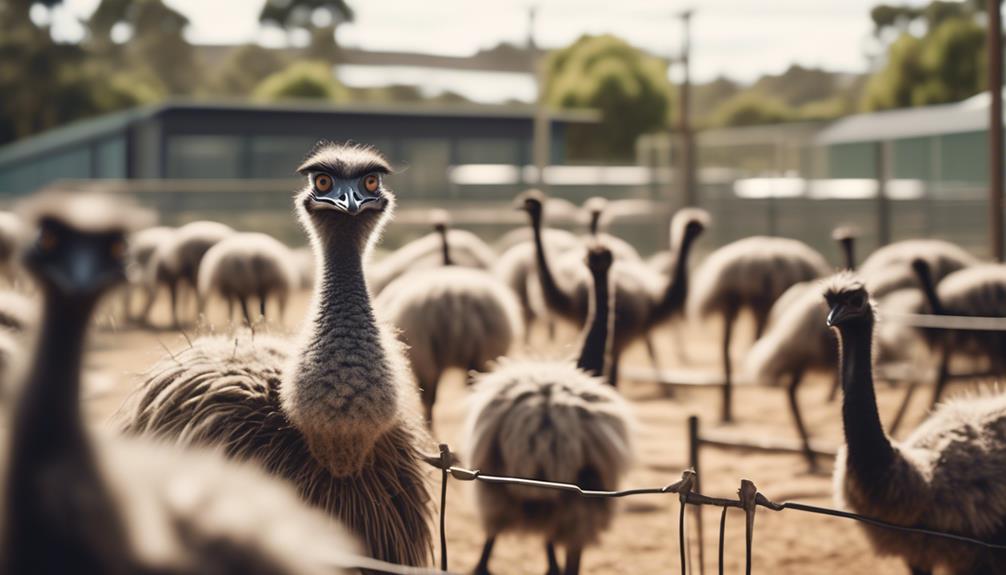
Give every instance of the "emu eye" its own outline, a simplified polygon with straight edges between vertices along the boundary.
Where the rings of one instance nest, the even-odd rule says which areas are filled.
[[[321,193],[326,193],[332,189],[333,183],[331,176],[324,174],[317,174],[314,178],[314,186],[315,190]]]
[[[58,244],[58,239],[54,233],[44,229],[40,234],[38,241],[38,245],[42,251],[49,252],[56,248]]]
[[[380,178],[375,174],[371,174],[364,177],[363,181],[364,187],[366,191],[371,193],[376,192],[379,187],[380,183]]]
[[[112,257],[118,260],[123,258],[126,253],[126,245],[124,241],[118,240],[111,244],[110,249],[110,253]]]

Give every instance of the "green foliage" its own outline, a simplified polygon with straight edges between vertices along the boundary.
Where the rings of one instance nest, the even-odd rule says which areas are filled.
[[[869,79],[862,105],[866,110],[875,110],[943,103],[958,101],[980,92],[986,85],[985,72],[986,62],[984,29],[975,22],[975,9],[968,4],[938,0],[919,12],[927,23],[926,32],[919,37],[904,31],[888,46],[885,65]]]
[[[158,96],[155,88],[135,75],[124,71],[111,69],[105,62],[93,58],[83,46],[54,43],[45,28],[36,28],[25,13],[0,11],[0,67],[0,92],[6,96],[0,99],[0,144],[82,118],[147,103]],[[30,7],[31,2],[23,1],[23,6]]]
[[[666,76],[666,64],[655,58],[646,55],[622,40],[610,35],[582,37],[573,44],[550,55],[546,64],[547,81],[545,91],[545,99],[551,106],[567,109],[596,109],[602,116],[600,126],[581,127],[570,126],[569,152],[572,156],[587,159],[615,158],[624,159],[632,157],[636,139],[639,135],[666,128],[670,115],[671,89]]]
[[[956,18],[945,20],[930,33],[928,40],[923,46],[920,56],[920,62],[926,73],[926,80],[912,100],[918,104],[928,104],[958,101],[971,96],[984,89],[987,83],[986,73],[985,30],[969,19]]]
[[[777,98],[790,106],[798,107],[814,102],[833,97],[843,89],[839,84],[839,75],[821,69],[807,68],[793,64],[785,72],[779,75],[766,75],[761,78],[750,88],[754,91],[769,96]]]
[[[925,72],[921,63],[922,41],[910,34],[904,33],[889,47],[886,66],[871,77],[867,84],[864,99],[864,109],[871,110],[913,106],[913,90],[925,80]]]
[[[284,68],[288,60],[279,51],[265,48],[256,44],[245,44],[230,52],[223,61],[209,76],[209,86],[212,93],[228,96],[243,97],[249,97],[256,87],[266,78]]]
[[[324,62],[314,61],[306,61],[292,64],[283,70],[271,75],[261,82],[254,90],[254,99],[267,102],[296,99],[307,99],[333,101],[347,101],[349,92],[334,77],[331,65]]]
[[[718,108],[727,100],[743,90],[743,86],[722,76],[708,83],[693,85],[691,92],[691,115],[698,125],[708,124]]]
[[[848,114],[852,112],[853,108],[849,99],[840,95],[835,97],[810,102],[798,108],[797,114],[801,120],[831,120]]]
[[[720,107],[714,116],[713,121],[714,125],[723,126],[745,126],[780,123],[795,119],[795,112],[779,99],[750,91],[746,91],[738,94],[725,102]]]

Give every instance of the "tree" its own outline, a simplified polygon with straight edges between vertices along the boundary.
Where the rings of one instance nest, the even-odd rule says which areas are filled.
[[[714,115],[713,124],[720,126],[745,126],[780,123],[793,120],[796,116],[795,112],[779,99],[763,95],[756,92],[747,91],[736,95],[722,104]]]
[[[349,92],[334,78],[331,67],[328,63],[317,61],[306,61],[292,64],[285,69],[269,76],[254,90],[254,98],[263,101],[276,101],[296,99],[307,99],[333,101],[347,101]]]
[[[340,24],[353,21],[355,15],[353,10],[345,0],[267,0],[260,13],[259,20],[264,24],[271,24],[290,31],[298,30],[307,31],[310,35],[309,54],[312,58],[332,60],[336,57],[337,47],[335,40],[335,31]]]
[[[959,101],[976,94],[987,87],[985,42],[986,34],[983,28],[970,19],[953,18],[942,21],[930,35],[921,50],[920,61],[926,75],[926,82],[916,89],[913,99],[914,105],[923,105]]]
[[[124,74],[111,71],[101,62],[91,58],[85,49],[79,45],[54,43],[46,26],[36,26],[28,15],[34,3],[52,7],[58,5],[58,1],[33,2],[29,0],[12,0],[0,4],[0,93],[5,95],[0,101],[0,144],[78,119],[148,102],[152,94],[142,83],[136,82]]]
[[[190,95],[198,91],[203,79],[202,69],[193,48],[185,39],[184,32],[189,23],[185,16],[168,6],[161,0],[102,0],[88,21],[91,46],[105,58],[121,66],[130,68],[137,75],[167,94]],[[112,30],[118,25],[126,25],[131,31],[131,40],[121,46],[113,44],[111,37]]]
[[[925,80],[925,72],[921,63],[921,40],[905,32],[889,47],[885,66],[868,80],[864,97],[864,109],[874,110],[913,106],[913,89]]]
[[[888,46],[885,65],[869,79],[862,106],[868,110],[873,110],[944,103],[958,101],[980,92],[986,85],[985,72],[985,34],[983,28],[974,21],[977,11],[971,4],[937,1],[919,11],[926,24],[925,31],[918,35],[905,31]]]
[[[209,77],[210,88],[213,93],[227,96],[248,97],[263,80],[271,75],[284,69],[288,59],[279,51],[265,48],[256,44],[245,44],[235,49],[227,55],[223,62],[217,67]]]
[[[600,126],[569,126],[569,148],[572,156],[594,159],[627,159],[632,157],[637,136],[666,128],[670,117],[671,88],[666,75],[666,64],[641,52],[620,39],[610,35],[598,36],[583,36],[573,44],[550,55],[547,62],[546,100],[550,106],[567,109],[595,109],[601,112]]]

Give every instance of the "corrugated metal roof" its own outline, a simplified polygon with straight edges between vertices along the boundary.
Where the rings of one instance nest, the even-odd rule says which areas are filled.
[[[48,150],[53,150],[86,139],[92,139],[121,132],[137,121],[155,114],[161,109],[156,106],[145,106],[74,122],[0,147],[0,165],[12,163]]]
[[[815,137],[815,142],[820,145],[876,141],[968,132],[982,131],[987,128],[988,116],[988,93],[978,95],[962,102],[922,107],[853,115],[836,121]]]

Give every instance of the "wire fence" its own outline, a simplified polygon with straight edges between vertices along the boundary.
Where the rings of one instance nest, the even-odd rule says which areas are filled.
[[[497,486],[510,485],[567,492],[583,498],[620,498],[644,495],[677,495],[680,505],[678,511],[678,558],[681,575],[695,571],[689,566],[691,556],[686,520],[686,510],[690,504],[693,508],[698,552],[698,573],[703,574],[705,565],[701,507],[708,506],[721,508],[718,536],[718,574],[724,572],[726,513],[729,509],[739,509],[745,513],[745,573],[752,574],[752,556],[756,510],[762,508],[776,512],[789,510],[846,519],[905,534],[928,536],[980,547],[990,551],[1006,551],[1006,546],[955,533],[945,532],[909,525],[900,525],[852,512],[792,501],[776,502],[759,491],[753,480],[741,479],[736,498],[712,497],[700,492],[698,465],[698,448],[702,443],[697,416],[689,418],[689,454],[692,466],[685,469],[678,481],[664,486],[605,491],[585,489],[575,484],[536,479],[495,475],[455,465],[455,457],[446,444],[441,444],[439,456],[426,457],[426,462],[441,471],[439,527],[441,572],[448,571],[448,546],[446,532],[447,484],[451,479],[466,482],[480,482]]]

